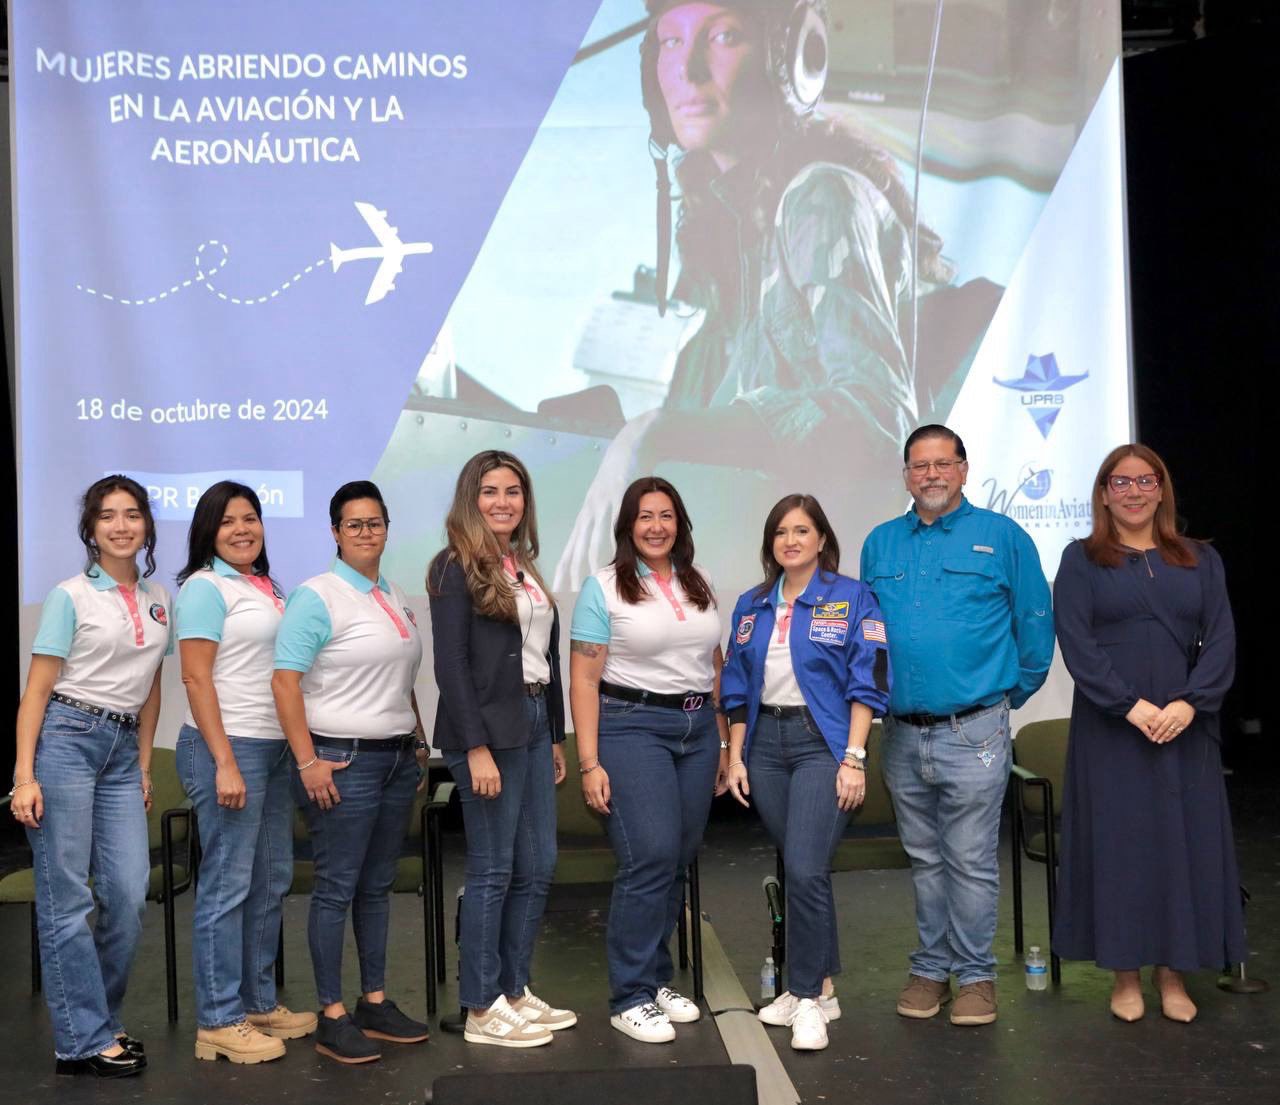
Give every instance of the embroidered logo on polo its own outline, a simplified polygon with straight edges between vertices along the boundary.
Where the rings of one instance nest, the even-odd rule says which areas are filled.
[[[149,613],[152,619],[162,626],[167,626],[168,622],[167,613],[164,606],[159,603],[152,603],[149,608]]]
[[[404,612],[410,623],[416,627],[417,626],[416,617],[410,608],[406,606],[407,607],[403,607]]]
[[[735,636],[736,643],[743,645],[749,643],[754,629],[755,620],[757,615],[753,614],[749,614],[742,617],[738,624]]]

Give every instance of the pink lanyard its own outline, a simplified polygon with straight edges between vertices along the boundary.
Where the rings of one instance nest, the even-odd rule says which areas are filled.
[[[509,555],[503,557],[502,562],[505,571],[514,583],[519,582],[534,603],[541,604],[544,600],[542,595],[538,588],[529,582],[527,578],[520,579],[513,556]]]
[[[134,631],[134,641],[136,646],[141,647],[145,644],[145,637],[143,625],[139,611],[136,588],[127,588],[122,585],[116,585],[130,616]]]
[[[777,635],[776,639],[777,643],[783,643],[787,641],[793,612],[793,604],[783,604],[784,608],[783,612],[778,615],[777,622]]]
[[[284,609],[284,603],[276,593],[270,579],[264,576],[248,575],[246,578],[259,590],[271,600],[278,612],[283,613]]]
[[[379,586],[375,584],[371,592],[375,600],[387,614],[397,629],[402,639],[408,640],[410,636],[409,632],[401,618],[386,601]]]
[[[677,620],[681,622],[686,621],[686,615],[680,602],[674,593],[670,578],[664,578],[654,571],[652,577],[668,601],[676,615]]]

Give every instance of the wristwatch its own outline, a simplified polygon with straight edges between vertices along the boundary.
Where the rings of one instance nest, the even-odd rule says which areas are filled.
[[[842,758],[842,762],[856,769],[865,770],[867,758],[867,752],[864,747],[850,746],[846,748]]]
[[[719,746],[720,750],[724,751],[729,749],[730,745],[728,741],[723,739],[719,741]]]

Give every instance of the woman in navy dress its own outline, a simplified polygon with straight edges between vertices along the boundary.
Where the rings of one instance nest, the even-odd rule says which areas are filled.
[[[1065,958],[1090,959],[1116,973],[1110,1011],[1122,1021],[1138,1020],[1144,1013],[1140,969],[1149,964],[1165,1017],[1188,1023],[1198,1012],[1183,984],[1182,973],[1246,958],[1237,866],[1220,756],[1219,711],[1234,674],[1234,630],[1220,558],[1212,547],[1178,536],[1172,483],[1159,456],[1137,443],[1112,450],[1101,466],[1093,494],[1093,533],[1065,549],[1055,584],[1055,621],[1064,659],[1075,682],[1063,817],[1063,844],[1054,947]]]

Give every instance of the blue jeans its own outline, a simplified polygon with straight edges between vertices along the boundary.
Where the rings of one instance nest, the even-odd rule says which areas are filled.
[[[835,785],[839,765],[811,717],[777,718],[762,711],[751,739],[748,763],[750,795],[775,845],[783,852],[786,874],[787,962],[788,990],[798,998],[817,998],[821,992],[824,977],[840,973],[837,921],[830,872],[832,858],[851,814],[838,808]]]
[[[634,704],[601,695],[598,756],[609,777],[611,797],[607,828],[618,866],[612,893],[606,941],[612,1012],[617,1013],[655,999],[657,989],[669,983],[675,973],[668,945],[682,902],[685,866],[696,857],[709,812],[719,760],[717,729],[710,697],[700,710],[690,711]]]
[[[389,900],[420,775],[412,747],[401,747],[398,739],[331,741],[316,737],[316,754],[324,760],[348,765],[332,777],[342,800],[325,811],[308,799],[298,772],[291,773],[295,799],[305,812],[313,851],[314,883],[308,922],[308,938],[319,1001],[323,1007],[342,1001],[341,963],[347,913],[351,911],[363,994],[384,989]]]
[[[177,744],[177,765],[182,784],[197,813],[202,855],[193,922],[193,957],[197,1022],[203,1028],[216,1028],[244,1021],[246,1013],[268,1012],[276,1006],[274,967],[280,927],[282,899],[292,880],[293,851],[290,782],[293,764],[286,741],[232,736],[228,738],[246,789],[245,806],[237,811],[217,805],[216,765],[198,728],[183,725]]]
[[[550,729],[544,696],[525,699],[531,737],[526,747],[490,750],[501,776],[501,793],[492,800],[473,794],[466,751],[445,751],[444,759],[457,784],[463,812],[467,850],[466,890],[461,903],[460,1004],[469,1009],[487,1009],[500,996],[522,996],[529,979],[532,953],[556,863],[556,799]]]
[[[50,1010],[56,1055],[62,1059],[83,1059],[108,1049],[123,1030],[120,1011],[141,931],[150,871],[147,821],[143,797],[135,727],[95,717],[60,703],[49,703],[39,735],[34,770],[41,784],[44,808],[39,829],[26,829],[33,856],[39,938],[46,1001]],[[96,900],[97,914],[92,932],[87,922]]]
[[[920,946],[910,957],[912,973],[941,983],[954,973],[960,985],[996,979],[996,963],[991,950],[996,927],[999,890],[998,843],[1001,810],[1011,763],[1007,702],[952,722],[917,728],[886,716],[884,722],[883,761],[884,777],[893,801],[901,840],[911,860]]]

